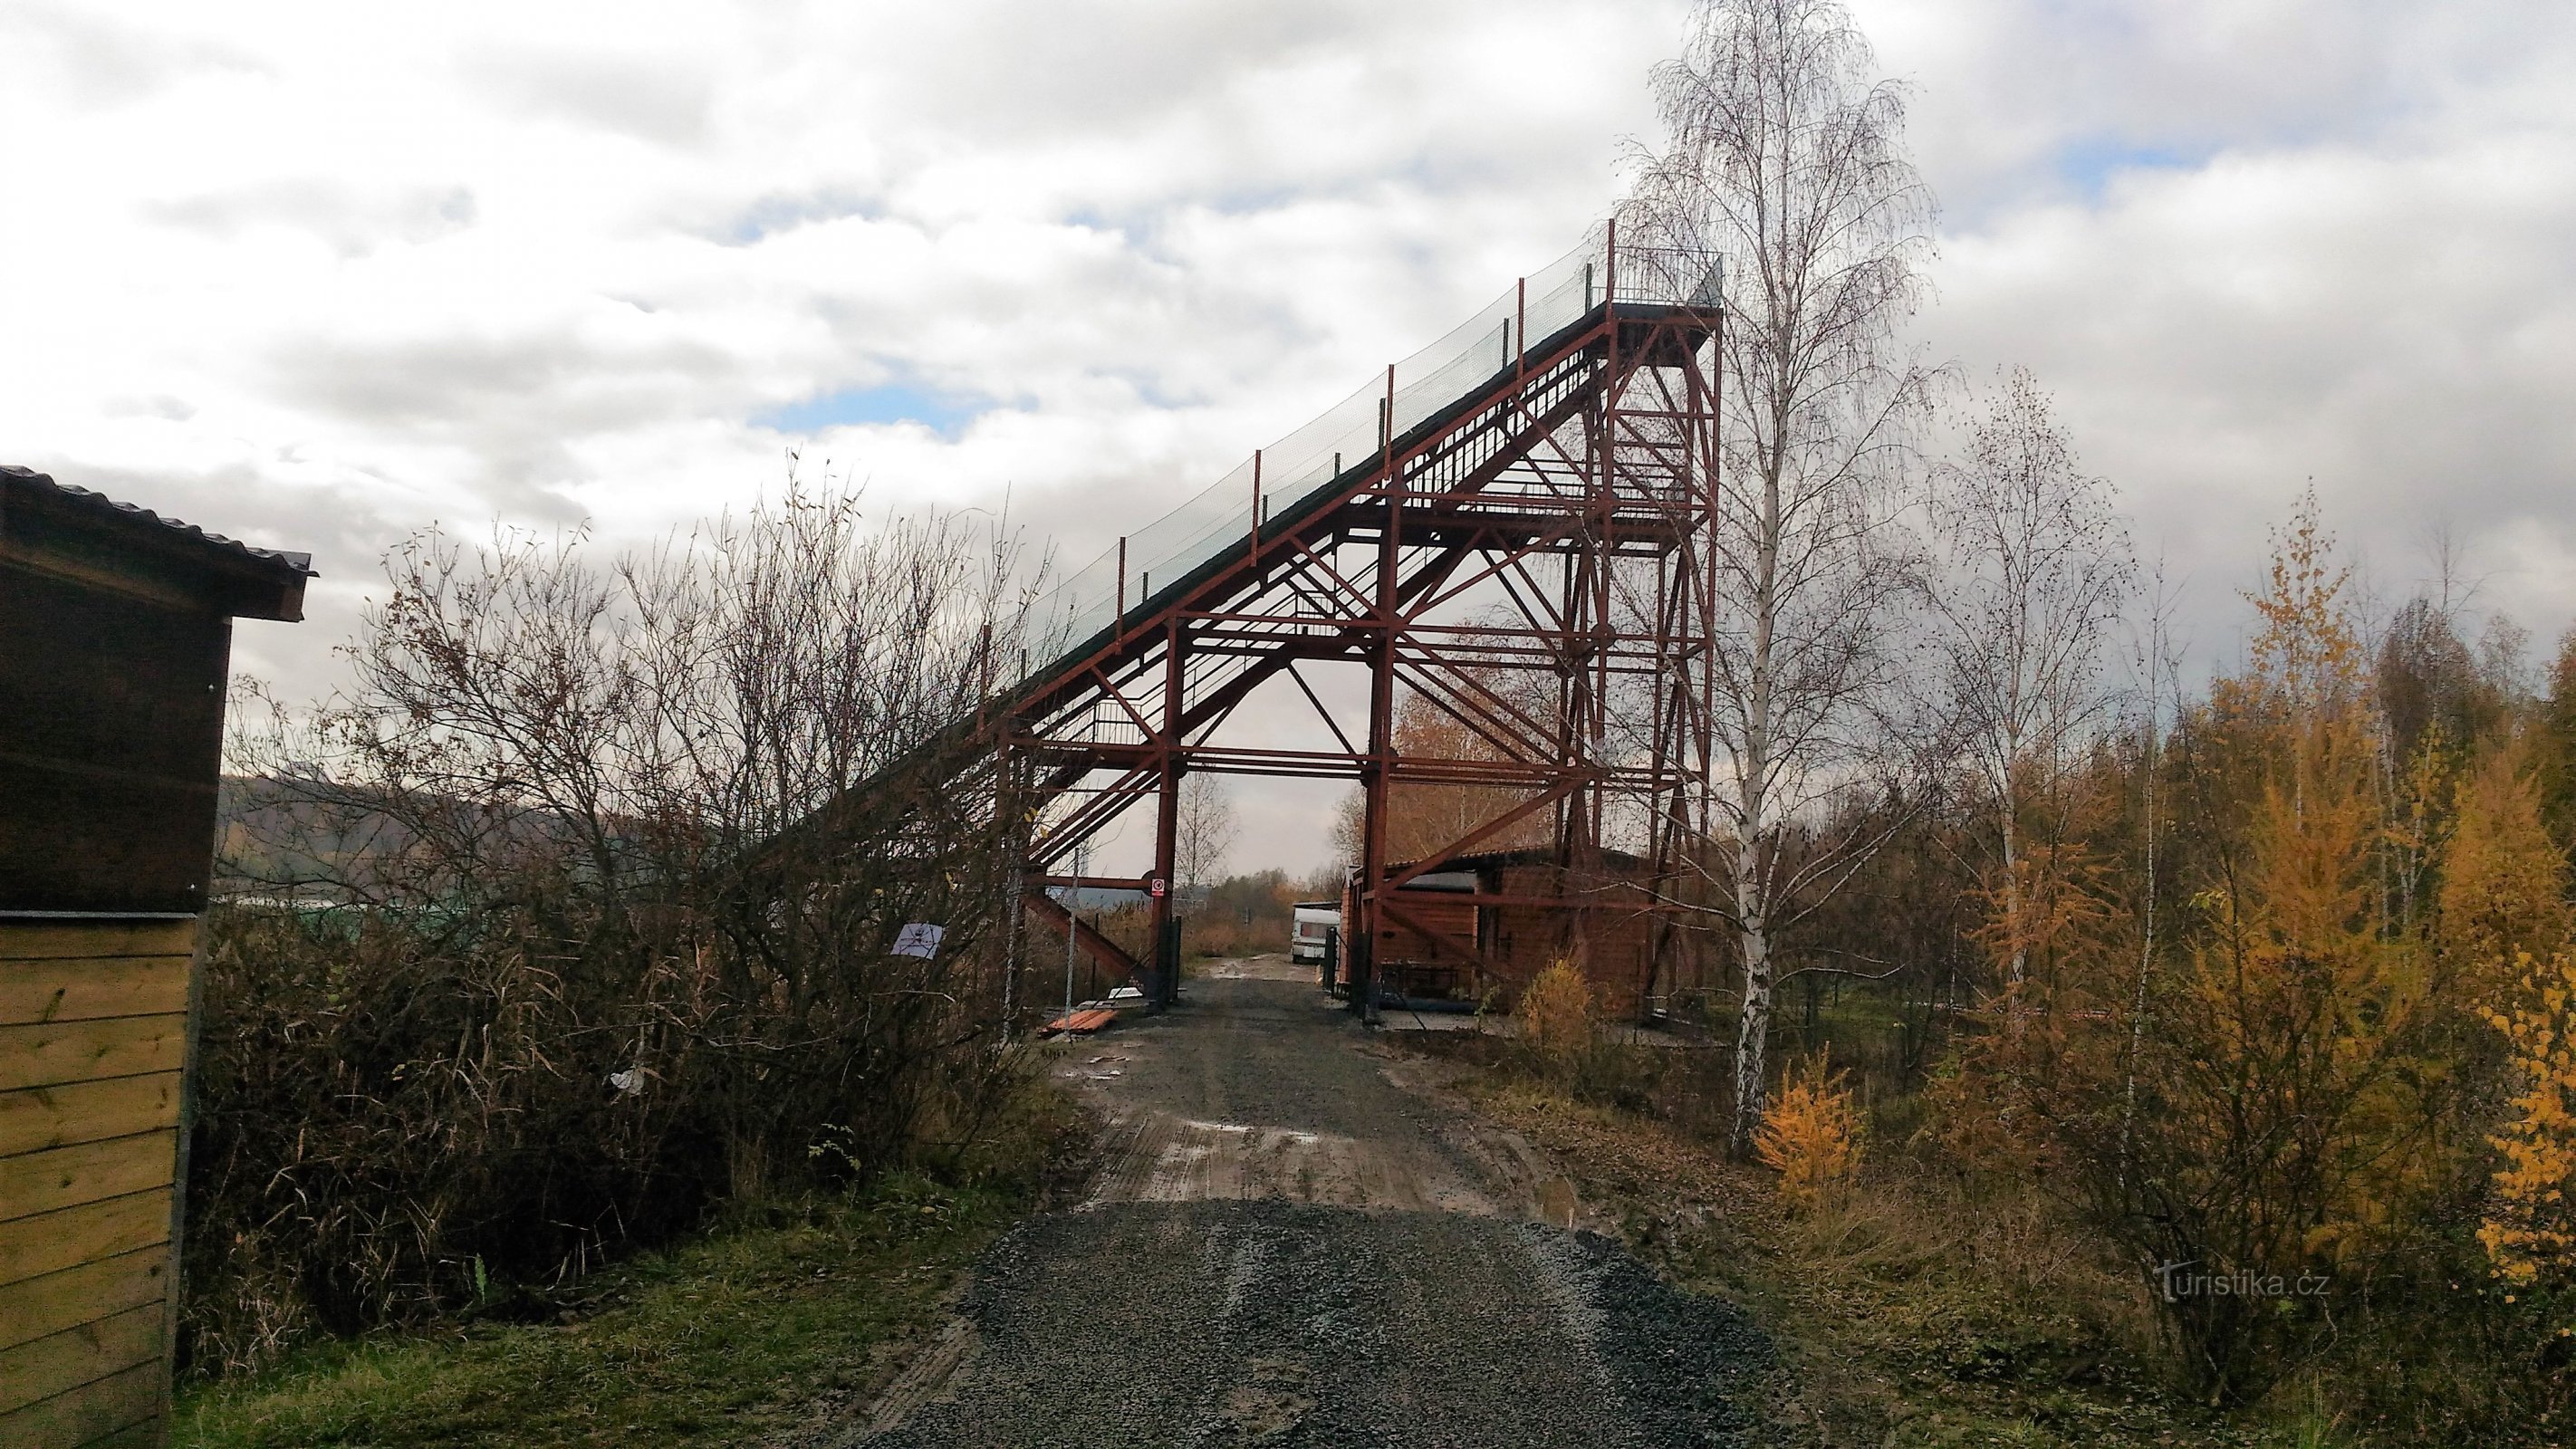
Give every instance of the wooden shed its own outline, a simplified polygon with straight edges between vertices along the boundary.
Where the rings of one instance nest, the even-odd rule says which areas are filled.
[[[299,620],[309,558],[250,547],[20,468],[0,467],[0,1446],[157,1445],[167,1434],[195,955],[211,870],[231,620]]]
[[[1522,986],[1553,961],[1571,960],[1589,979],[1606,1016],[1637,1020],[1653,1013],[1652,993],[1672,990],[1674,982],[1658,980],[1656,952],[1660,916],[1644,883],[1645,862],[1623,853],[1605,852],[1596,873],[1580,880],[1546,848],[1459,855],[1390,892],[1373,947],[1373,962],[1386,990],[1416,1000],[1486,1001],[1508,1010]],[[1344,895],[1345,935],[1355,920],[1359,872],[1352,871]]]

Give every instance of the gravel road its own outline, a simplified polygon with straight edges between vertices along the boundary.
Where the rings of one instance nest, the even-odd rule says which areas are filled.
[[[1194,981],[1187,1004],[1167,1017],[1134,1019],[1064,1053],[1059,1069],[1091,1093],[1103,1116],[1103,1160],[1082,1207],[1037,1218],[998,1244],[980,1266],[950,1332],[915,1361],[868,1419],[817,1435],[814,1444],[893,1446],[1116,1445],[1649,1446],[1745,1443],[1752,1413],[1729,1396],[1751,1394],[1770,1363],[1764,1338],[1731,1307],[1672,1293],[1605,1236],[1549,1224],[1581,1220],[1569,1189],[1518,1139],[1480,1127],[1407,1083],[1408,1063],[1327,1005],[1303,971],[1257,963]]]

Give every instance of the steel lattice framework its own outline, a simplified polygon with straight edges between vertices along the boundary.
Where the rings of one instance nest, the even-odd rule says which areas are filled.
[[[1612,908],[1591,889],[1615,830],[1667,901],[1684,890],[1683,854],[1708,837],[1714,602],[1708,530],[1716,500],[1719,311],[1709,259],[1618,245],[1614,230],[1582,272],[1581,315],[1541,337],[1530,337],[1530,283],[1517,286],[1495,361],[1408,427],[1388,368],[1373,455],[1333,458],[1328,481],[1281,505],[1263,495],[1259,454],[1244,528],[1176,578],[1129,580],[1123,551],[1108,623],[1026,678],[987,723],[1007,779],[1029,804],[1027,886],[1032,904],[1063,921],[1045,885],[1136,887],[1137,881],[1067,873],[1078,847],[1133,811],[1152,811],[1155,877],[1173,878],[1181,782],[1192,772],[1355,779],[1365,793],[1353,946],[1387,922],[1491,971],[1502,965],[1407,914],[1396,888],[1531,821],[1546,819],[1565,889],[1547,899],[1579,943],[1587,913]],[[1389,860],[1390,793],[1415,784],[1489,786],[1508,808],[1431,853]],[[1255,691],[1284,678],[1321,721],[1334,746],[1291,749],[1229,743],[1228,723]],[[1401,694],[1416,694],[1481,742],[1474,758],[1419,758],[1399,752],[1393,727]],[[1328,667],[1368,672],[1365,709],[1329,708],[1312,675]],[[1657,973],[1680,948],[1669,917],[1655,924]],[[1156,941],[1172,915],[1170,895],[1152,897]],[[1364,951],[1353,958],[1355,983],[1368,980]]]

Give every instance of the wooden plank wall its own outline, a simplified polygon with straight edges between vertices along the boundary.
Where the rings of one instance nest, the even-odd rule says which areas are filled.
[[[29,1449],[158,1444],[165,1435],[173,1309],[173,1203],[195,921],[182,920],[80,922],[0,920],[0,1445]]]
[[[1505,984],[1507,1001],[1552,960],[1573,959],[1594,987],[1596,1007],[1606,1020],[1633,1020],[1641,1014],[1651,955],[1651,921],[1646,894],[1638,887],[1622,882],[1609,886],[1608,899],[1618,908],[1593,912],[1584,926],[1580,950],[1576,942],[1576,920],[1568,911],[1525,905],[1491,907],[1490,948],[1499,959],[1517,971],[1517,978]],[[1564,888],[1552,865],[1517,865],[1498,872],[1497,893],[1516,897],[1555,896]]]
[[[1473,999],[1478,963],[1388,916],[1380,925],[1374,957],[1383,980],[1408,996]],[[1470,894],[1451,890],[1419,890],[1399,887],[1394,893],[1398,907],[1422,927],[1472,947],[1477,941],[1478,911]]]

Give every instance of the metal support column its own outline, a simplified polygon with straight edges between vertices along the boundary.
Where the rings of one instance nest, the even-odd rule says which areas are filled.
[[[1178,951],[1173,899],[1179,887],[1175,877],[1180,787],[1185,776],[1181,758],[1185,633],[1181,617],[1177,613],[1166,623],[1163,696],[1160,723],[1156,841],[1153,871],[1162,888],[1150,897],[1150,922],[1154,979],[1148,985],[1154,1011],[1166,1010],[1177,995]]]

